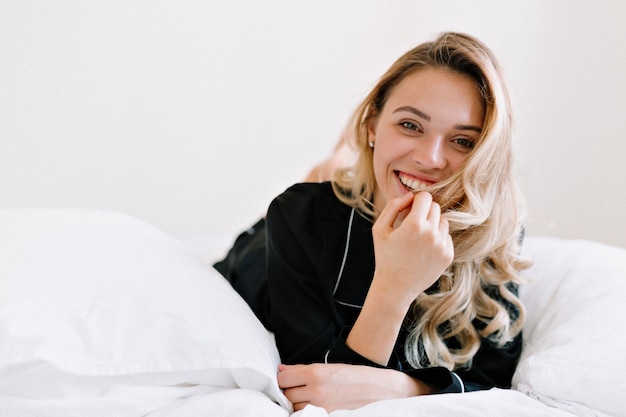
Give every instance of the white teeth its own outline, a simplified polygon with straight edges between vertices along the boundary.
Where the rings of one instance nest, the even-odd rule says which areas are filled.
[[[413,192],[418,192],[426,188],[428,185],[417,180],[403,175],[399,175],[399,178],[402,184]]]

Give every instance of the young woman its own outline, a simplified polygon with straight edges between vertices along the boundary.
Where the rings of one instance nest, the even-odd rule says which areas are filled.
[[[352,167],[335,170],[331,182],[295,184],[270,204],[266,218],[241,235],[225,260],[215,265],[242,295],[268,329],[273,331],[284,364],[279,367],[278,382],[297,410],[310,403],[327,409],[356,408],[376,400],[509,386],[521,349],[521,328],[525,313],[517,294],[521,271],[529,264],[518,256],[522,231],[519,198],[512,173],[511,106],[502,73],[490,50],[475,38],[463,34],[445,33],[432,42],[424,43],[397,59],[354,113],[352,140],[357,159]],[[338,157],[312,171],[312,177],[325,176]]]

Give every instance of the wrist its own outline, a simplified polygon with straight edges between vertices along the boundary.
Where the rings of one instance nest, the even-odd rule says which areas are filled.
[[[375,291],[370,288],[362,309],[344,342],[351,349],[369,360],[383,366],[387,364],[408,309],[403,306],[393,299]]]
[[[435,388],[429,385],[418,379],[414,378],[402,373],[405,378],[405,385],[406,383],[405,389],[408,394],[407,396],[411,397],[415,396],[432,394],[437,391]]]
[[[410,376],[400,371],[392,370],[387,370],[391,379],[385,382],[386,386],[393,388],[395,392],[394,397],[399,398],[406,398],[436,393],[436,389],[420,380]]]
[[[407,291],[396,285],[389,285],[390,280],[388,280],[381,274],[375,273],[372,283],[369,290],[364,304],[369,304],[376,308],[379,312],[387,317],[394,317],[403,319],[412,304],[419,294],[412,291]]]

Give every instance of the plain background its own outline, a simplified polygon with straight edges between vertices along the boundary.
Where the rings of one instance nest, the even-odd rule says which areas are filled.
[[[286,0],[245,0],[57,1],[0,0],[0,207],[80,207],[122,211],[145,220],[176,236],[233,235],[255,221],[275,195],[302,178],[311,166],[329,154],[354,107],[383,72],[401,53],[445,30],[469,32],[486,42],[499,58],[509,81],[516,111],[517,169],[528,206],[528,234],[597,240],[626,247],[626,187],[624,180],[626,145],[626,5],[622,0],[429,1],[323,0],[305,2]]]

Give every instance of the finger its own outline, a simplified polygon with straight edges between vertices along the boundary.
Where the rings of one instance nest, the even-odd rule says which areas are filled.
[[[285,389],[302,386],[306,385],[306,379],[305,374],[301,370],[307,365],[280,365],[279,368],[279,373],[277,379],[279,387]]]
[[[282,392],[292,404],[301,404],[306,405],[310,400],[308,391],[306,387],[295,387],[293,388],[286,389]]]
[[[427,192],[422,192],[415,194],[411,207],[410,212],[407,216],[411,216],[414,220],[420,223],[424,220],[429,220],[430,211],[432,210],[432,204],[433,202],[431,194]]]
[[[444,246],[447,250],[450,261],[451,263],[454,258],[454,243],[451,235],[449,232],[449,224],[448,220],[443,216],[439,225],[439,229],[441,236],[444,236],[445,241]]]
[[[402,215],[402,212],[408,208],[410,208],[414,197],[412,193],[406,193],[399,197],[390,200],[385,206],[381,212],[376,222],[380,225],[388,228],[392,228],[396,221],[398,216]]]
[[[427,220],[437,227],[441,226],[441,209],[440,205],[436,202],[432,201],[434,202],[431,202],[427,216]]]
[[[451,235],[447,233],[447,239],[448,259],[448,266],[453,262],[455,254],[454,243]]]
[[[450,235],[449,234],[449,224],[448,220],[442,217],[439,221],[439,229],[442,234]]]
[[[305,402],[307,401],[303,402],[293,403],[294,411],[299,411],[305,408],[311,402]]]

